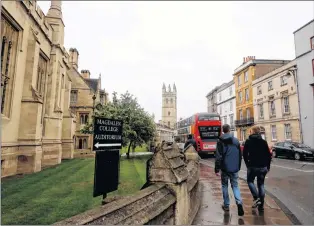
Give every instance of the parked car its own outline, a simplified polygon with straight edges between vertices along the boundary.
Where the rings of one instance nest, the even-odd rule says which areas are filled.
[[[299,143],[295,142],[285,141],[287,142],[281,142],[275,143],[275,145],[273,147],[273,157],[283,156],[285,157],[292,158],[296,160],[301,160],[311,158],[314,160],[314,149],[304,144]]]

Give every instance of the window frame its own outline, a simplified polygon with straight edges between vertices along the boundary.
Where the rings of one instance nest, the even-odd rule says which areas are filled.
[[[286,141],[291,141],[292,139],[292,135],[291,124],[289,123],[285,123],[284,126],[284,136]],[[290,138],[287,138],[287,128],[289,128],[288,134],[289,133],[290,134]]]
[[[249,78],[248,74],[248,70],[244,72],[244,83],[248,82],[248,76]]]
[[[276,125],[271,125],[271,129],[270,127],[271,131],[271,140],[273,141],[277,141],[277,130]],[[272,129],[275,128],[275,130]]]

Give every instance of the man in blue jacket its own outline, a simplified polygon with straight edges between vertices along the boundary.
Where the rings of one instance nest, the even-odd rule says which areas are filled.
[[[219,139],[217,143],[216,153],[215,168],[215,172],[218,177],[221,170],[221,176],[222,190],[224,202],[222,206],[224,211],[229,211],[229,207],[230,203],[228,189],[228,181],[230,180],[231,185],[235,199],[238,209],[238,215],[243,217],[244,213],[243,206],[240,191],[238,184],[238,173],[241,167],[242,156],[239,142],[230,132],[230,126],[226,123],[223,127],[223,135]]]

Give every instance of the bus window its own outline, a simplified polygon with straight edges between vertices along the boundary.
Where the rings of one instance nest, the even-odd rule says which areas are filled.
[[[202,140],[213,139],[218,139],[220,135],[221,129],[221,127],[219,126],[199,126],[199,130],[200,136]]]
[[[203,115],[199,116],[198,120],[201,121],[217,120],[220,120],[220,116],[208,115]]]

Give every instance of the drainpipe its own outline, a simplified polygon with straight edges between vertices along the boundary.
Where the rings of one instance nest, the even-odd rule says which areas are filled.
[[[297,95],[298,103],[299,117],[298,122],[299,120],[299,125],[300,135],[301,143],[303,143],[303,137],[302,124],[301,120],[302,118],[300,103],[299,88],[297,74],[297,68],[293,68],[295,69],[291,70],[293,74],[294,80],[296,84],[297,88]]]

